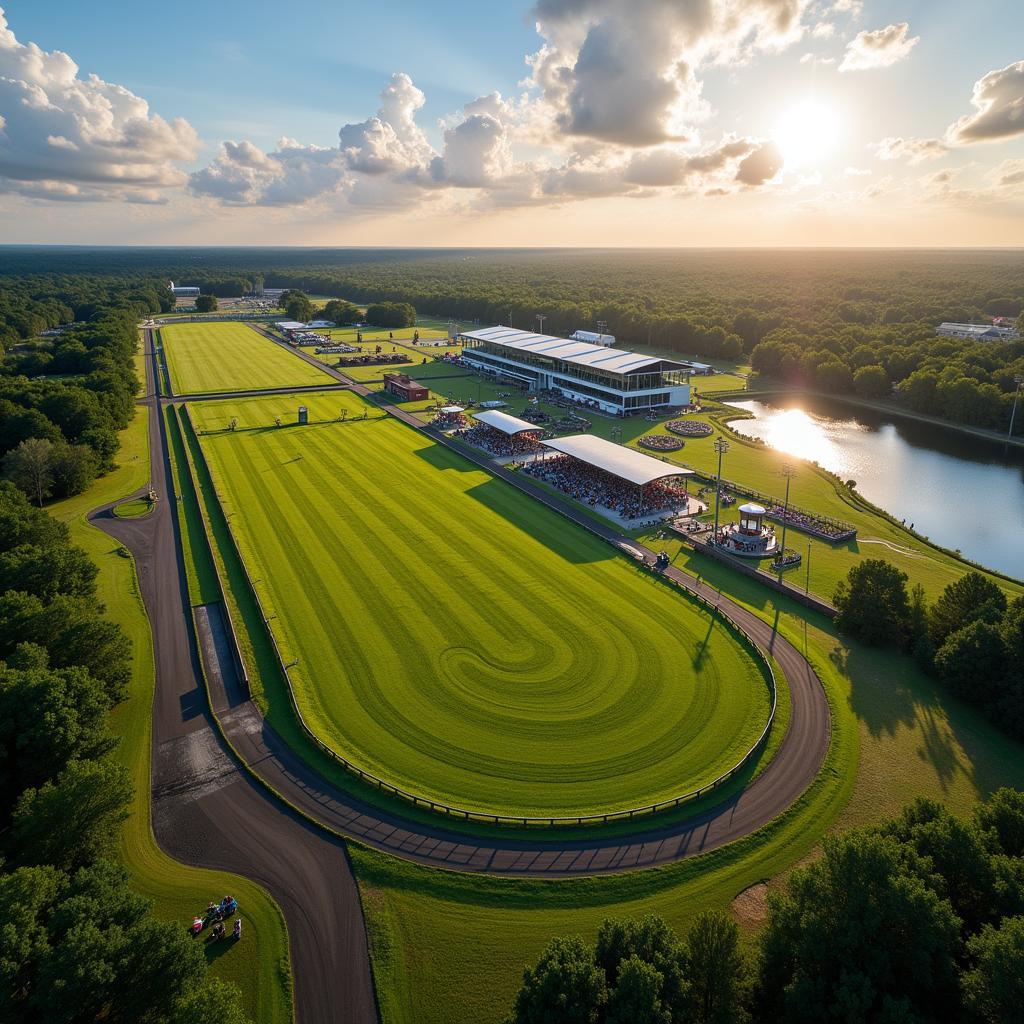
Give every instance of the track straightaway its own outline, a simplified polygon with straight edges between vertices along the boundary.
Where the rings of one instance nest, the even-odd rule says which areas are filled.
[[[92,522],[126,546],[134,556],[141,594],[151,624],[156,666],[153,718],[151,781],[154,834],[163,851],[186,864],[237,872],[267,888],[283,911],[288,932],[296,1017],[303,1024],[343,1022],[374,1024],[378,1019],[361,900],[343,842],[284,807],[230,754],[207,706],[193,630],[161,406],[155,393],[151,336],[147,331],[147,384],[152,484],[161,498],[152,514],[136,520],[114,518],[108,505],[89,516]],[[218,661],[215,646],[205,664],[223,692],[230,692],[232,665]],[[196,892],[197,908],[212,894]]]
[[[662,825],[649,818],[633,836],[546,840],[531,832],[484,839],[447,827],[440,815],[436,823],[424,823],[378,807],[337,788],[299,758],[263,718],[251,701],[237,706],[220,721],[231,744],[252,772],[294,808],[340,837],[356,839],[390,854],[431,866],[464,871],[526,876],[555,877],[625,871],[648,867],[707,852],[752,833],[785,811],[812,784],[824,761],[830,740],[831,716],[823,685],[804,656],[768,623],[704,583],[670,567],[664,575],[726,613],[777,661],[785,674],[790,693],[791,714],[788,730],[773,759],[746,789],[691,817]],[[627,553],[636,549],[653,560],[654,553],[605,525],[595,523],[570,504],[544,491],[527,478],[513,473],[460,446],[459,454],[532,495],[582,527],[595,532]],[[451,442],[396,406],[385,406],[390,414],[443,443]],[[360,395],[369,396],[369,391],[328,366],[326,371]],[[266,332],[257,331],[269,340],[295,351]],[[297,356],[324,365],[299,350]]]

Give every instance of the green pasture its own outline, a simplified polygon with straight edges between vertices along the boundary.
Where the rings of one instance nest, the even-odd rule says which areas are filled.
[[[113,508],[113,514],[119,518],[137,518],[148,514],[151,510],[152,506],[150,502],[147,498],[143,497],[128,500],[120,503]]]
[[[139,489],[149,481],[147,414],[141,409],[122,434],[117,469],[101,478],[85,493],[55,504],[48,511],[69,525],[74,542],[85,549],[100,568],[98,580],[99,597],[111,619],[119,623],[133,642],[134,667],[129,698],[112,712],[111,727],[121,741],[112,755],[127,767],[135,784],[134,801],[120,840],[119,853],[130,873],[134,889],[153,901],[156,915],[185,927],[209,899],[225,892],[236,893],[246,921],[246,942],[229,947],[210,963],[214,974],[239,985],[246,1011],[253,1020],[287,1024],[292,1020],[291,984],[286,928],[278,906],[260,887],[249,880],[227,872],[192,868],[171,859],[157,846],[152,830],[150,802],[151,722],[154,682],[153,649],[148,619],[137,588],[133,562],[109,536],[86,522],[89,510]]]
[[[288,387],[298,387],[331,383],[332,379],[317,368],[272,342],[247,325],[233,322],[176,324],[162,327],[159,332],[174,392],[178,394],[202,394]]]
[[[457,805],[506,813],[552,815],[599,812],[665,799],[709,780],[736,761],[759,733],[767,714],[768,690],[754,661],[727,629],[614,554],[605,545],[455,455],[389,418],[295,428],[206,433],[201,441],[236,537],[252,572],[286,660],[298,662],[292,672],[303,713],[316,731],[350,759],[393,783]],[[196,426],[203,431],[242,403],[195,403]],[[316,395],[307,403],[318,420],[334,396]]]

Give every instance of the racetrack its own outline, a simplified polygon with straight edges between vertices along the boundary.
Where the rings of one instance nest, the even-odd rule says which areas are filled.
[[[339,791],[301,761],[263,720],[253,702],[232,695],[230,672],[208,671],[212,701],[232,751],[223,744],[203,691],[185,581],[166,440],[151,382],[155,379],[151,334],[147,331],[152,480],[162,499],[153,515],[137,520],[116,520],[102,509],[95,521],[132,550],[153,632],[158,677],[154,705],[153,824],[162,847],[185,862],[234,870],[263,884],[280,903],[288,924],[297,1016],[300,1021],[370,1021],[377,1017],[359,896],[343,846],[334,837],[352,838],[402,858],[439,868],[553,878],[643,868],[706,852],[752,833],[785,811],[811,785],[825,759],[830,737],[830,712],[821,683],[806,659],[768,623],[688,575],[670,568],[665,575],[720,608],[777,660],[789,684],[791,710],[788,730],[773,759],[746,789],[688,819],[659,826],[654,818],[630,837],[545,841],[542,835],[512,831],[496,839],[473,839],[445,827],[442,819],[426,825],[377,808]],[[640,544],[586,518],[577,509],[477,456],[463,455],[616,546],[640,549]],[[398,409],[388,411],[417,430],[424,424]],[[343,374],[326,372],[345,384]],[[291,808],[270,795],[274,790]]]

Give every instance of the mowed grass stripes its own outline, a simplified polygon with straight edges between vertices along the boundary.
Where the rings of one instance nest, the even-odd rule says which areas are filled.
[[[300,705],[311,727],[337,750],[366,769],[418,794],[476,810],[535,816],[602,812],[662,800],[709,781],[734,763],[756,738],[768,715],[769,694],[759,666],[730,632],[692,603],[614,554],[609,547],[509,486],[388,417],[334,423],[336,396],[309,396],[312,426],[270,427],[282,400],[246,399],[192,405],[202,444],[232,525],[286,659],[298,659],[293,674]],[[219,431],[232,414],[256,429]]]
[[[219,323],[184,323],[161,327],[160,333],[174,394],[198,394],[328,384],[334,381],[330,376],[241,323],[223,322]]]

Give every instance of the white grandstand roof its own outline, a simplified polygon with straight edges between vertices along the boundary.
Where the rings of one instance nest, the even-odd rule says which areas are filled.
[[[527,431],[540,431],[544,429],[535,424],[496,410],[490,410],[482,412],[474,413],[474,419],[508,435],[513,435]]]
[[[630,351],[552,336],[543,335],[503,326],[497,326],[473,331],[462,332],[461,336],[477,340],[490,342],[525,352],[533,352],[579,365],[594,367],[616,373],[629,373],[662,364],[682,369],[683,364],[658,357],[645,356]]]
[[[693,475],[693,471],[657,459],[632,449],[590,434],[581,434],[540,442],[548,448],[571,456],[636,485],[645,485],[656,480],[668,477]]]
[[[275,326],[283,330],[306,330],[306,324],[295,321],[282,321],[275,323]]]

